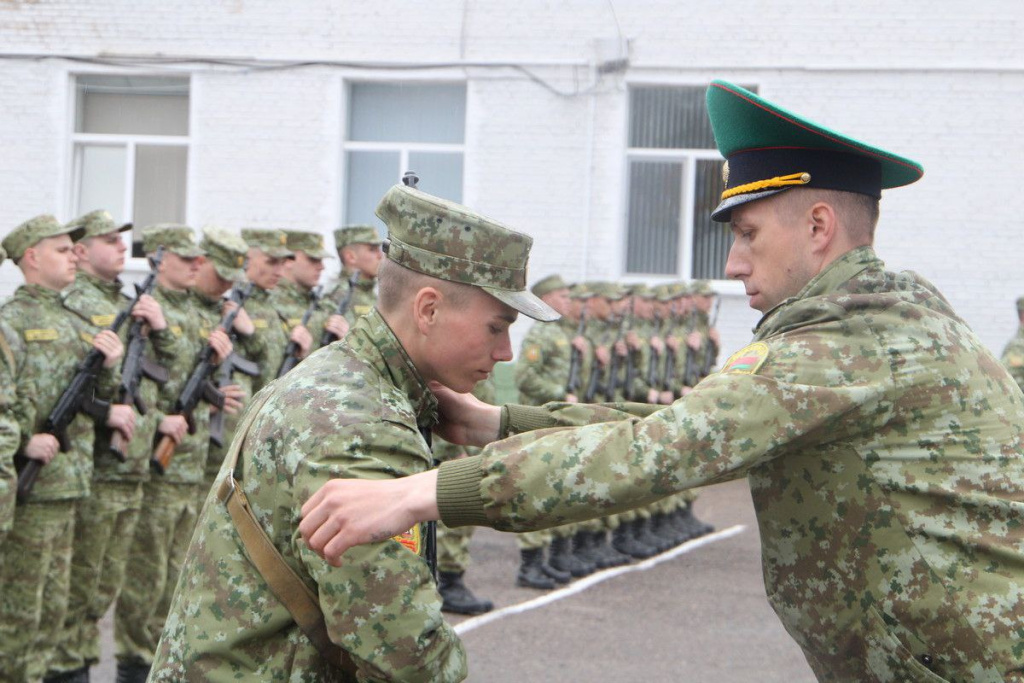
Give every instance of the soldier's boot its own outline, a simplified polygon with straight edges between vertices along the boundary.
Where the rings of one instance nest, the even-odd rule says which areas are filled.
[[[551,544],[549,564],[554,570],[567,573],[572,577],[580,577],[585,576],[593,571],[581,562],[574,554],[572,548],[572,542],[570,537],[554,537]]]
[[[657,512],[652,515],[650,523],[653,535],[658,538],[663,540],[664,545],[668,548],[676,547],[686,540],[676,527],[671,524],[667,515],[662,512]]]
[[[119,660],[117,666],[116,683],[145,683],[150,673],[150,665],[138,660]]]
[[[659,554],[662,550],[658,539],[651,534],[649,527],[649,519],[641,517],[637,517],[633,522],[633,535],[637,542],[651,549],[651,556]]]
[[[598,570],[599,566],[591,548],[590,541],[590,534],[586,531],[578,531],[572,538],[572,549],[573,555],[582,565],[587,571],[583,576],[591,574]]]
[[[89,666],[84,666],[75,670],[64,672],[47,674],[43,679],[43,683],[90,683]]]
[[[442,611],[460,614],[473,615],[485,613],[493,609],[492,601],[478,599],[463,582],[463,572],[438,572],[438,589],[443,600]]]
[[[552,553],[551,544],[548,544],[541,552],[541,568],[544,573],[555,581],[556,584],[563,585],[568,583],[573,579],[570,571],[558,569],[552,566],[548,557]]]
[[[543,548],[534,548],[532,549],[521,549],[521,561],[516,580],[516,585],[541,590],[551,590],[556,586],[555,581],[543,570]]]
[[[683,514],[694,531],[693,536],[694,538],[706,535],[714,531],[714,527],[711,525],[702,521],[693,514],[692,504],[690,504],[685,506]]]
[[[632,522],[624,522],[612,532],[612,545],[616,550],[633,558],[640,559],[650,557],[655,553],[654,549],[639,543],[634,537],[632,531]]]
[[[594,532],[592,541],[599,556],[605,559],[606,566],[620,566],[631,563],[632,559],[629,555],[622,553],[616,549],[608,541],[608,536],[606,531]]]

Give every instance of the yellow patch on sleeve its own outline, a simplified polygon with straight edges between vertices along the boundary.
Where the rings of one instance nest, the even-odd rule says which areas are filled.
[[[368,305],[356,305],[352,307],[353,312],[358,316],[363,316],[370,312],[372,307]]]
[[[58,333],[56,329],[50,328],[43,329],[26,329],[24,333],[26,342],[47,341],[54,341],[58,339]]]
[[[1013,368],[1018,368],[1024,366],[1024,357],[1018,354],[1012,353],[1006,356],[1006,366]]]
[[[287,324],[288,328],[292,328],[297,326],[302,323],[302,318],[287,318]]]
[[[252,318],[251,321],[256,329],[265,329],[269,326],[267,320],[259,318]]]
[[[723,373],[755,374],[767,358],[770,350],[769,346],[763,342],[755,342],[734,353],[725,363],[721,371]]]
[[[100,327],[109,327],[114,321],[117,315],[113,314],[107,314],[105,315],[93,315],[90,319],[93,325]]]
[[[171,325],[167,328],[176,336],[182,336],[183,332],[182,327],[178,325]]]
[[[532,363],[538,361],[541,357],[541,353],[539,347],[535,346],[531,346],[525,350],[524,355],[525,360]]]
[[[91,345],[95,336],[85,331],[80,331],[80,338],[86,343]]]
[[[569,341],[567,339],[563,338],[557,338],[555,341],[555,345],[559,347],[565,347],[569,345]]]
[[[419,556],[421,547],[421,535],[420,526],[417,524],[409,530],[391,538],[399,543]]]
[[[212,329],[208,327],[200,327],[199,334],[202,339],[209,339],[210,334]]]

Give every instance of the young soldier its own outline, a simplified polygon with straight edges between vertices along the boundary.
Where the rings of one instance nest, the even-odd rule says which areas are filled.
[[[888,272],[872,247],[882,189],[913,183],[924,173],[918,164],[815,124],[733,84],[715,80],[708,90],[708,109],[717,142],[728,163],[726,189],[712,219],[730,222],[734,237],[725,273],[743,282],[752,307],[763,313],[752,344],[726,360],[722,369],[675,403],[645,417],[599,407],[538,408],[470,408],[470,399],[445,392],[444,398],[463,405],[462,424],[446,436],[479,444],[502,434],[538,427],[592,425],[518,436],[472,457],[442,464],[440,470],[393,482],[331,482],[304,507],[303,535],[334,561],[352,544],[440,516],[448,524],[479,524],[522,530],[642,504],[681,489],[747,476],[758,518],[768,599],[822,681],[1023,681],[1022,643],[1024,556],[1020,523],[1024,486],[1024,398],[1010,376],[931,284],[912,272]]]
[[[0,548],[1,550],[14,517],[16,494],[16,471],[14,465],[14,456],[20,445],[20,429],[14,413],[16,402],[15,380],[16,370],[16,358],[25,357],[20,338],[8,324],[0,319]],[[6,252],[0,246],[0,265],[6,258]],[[0,575],[2,575],[3,555],[0,553]]]
[[[142,482],[149,478],[149,461],[154,435],[163,416],[157,408],[158,384],[144,378],[139,384],[139,397],[147,408],[146,416],[137,415],[133,439],[121,447],[126,459],[121,463],[111,452],[111,433],[98,429],[94,441],[91,495],[80,503],[77,509],[72,561],[70,599],[56,658],[51,664],[47,679],[87,680],[89,667],[99,661],[100,653],[99,621],[117,597],[124,579],[127,559],[142,501]],[[94,211],[72,221],[67,228],[84,228],[84,236],[73,246],[78,268],[76,280],[63,294],[63,305],[78,317],[80,327],[93,335],[109,325],[130,301],[122,291],[123,283],[118,279],[124,267],[127,246],[120,234],[131,229],[131,224],[118,225],[107,211]],[[159,305],[152,296],[142,295],[133,309],[133,316],[145,322],[151,349],[146,355],[160,365],[172,361],[181,346],[170,332]],[[130,318],[119,333],[124,342],[132,323]],[[114,375],[120,382],[121,374],[119,366]]]
[[[376,211],[389,227],[388,259],[382,269],[380,308],[359,319],[344,341],[324,347],[259,396],[240,427],[191,546],[153,673],[153,681],[209,680],[330,680],[344,673],[352,680],[458,681],[466,677],[465,653],[453,629],[440,616],[441,601],[423,553],[429,537],[419,525],[356,550],[342,569],[330,567],[306,548],[297,534],[298,509],[306,495],[332,477],[395,478],[429,469],[432,458],[426,438],[437,407],[426,383],[436,381],[466,392],[488,376],[495,363],[512,358],[508,330],[519,311],[538,318],[556,319],[557,314],[525,290],[526,264],[531,240],[461,206],[401,185],[389,190]],[[278,570],[294,579],[296,594],[279,578]]]
[[[350,225],[335,231],[334,236],[336,247],[342,267],[337,281],[325,294],[325,300],[331,301],[336,306],[349,292],[351,278],[358,273],[358,278],[345,315],[346,320],[352,325],[357,319],[369,312],[376,302],[377,273],[382,259],[381,240],[375,228],[369,225]]]
[[[157,431],[176,442],[173,458],[163,474],[156,474],[143,484],[143,513],[138,520],[130,553],[129,572],[115,611],[115,638],[117,646],[118,680],[128,683],[145,680],[166,615],[170,596],[175,586],[182,556],[192,533],[197,515],[196,490],[202,483],[209,442],[209,405],[201,400],[191,415],[194,431],[190,434],[185,417],[174,413],[175,404],[193,369],[198,354],[207,343],[213,346],[218,363],[231,354],[232,346],[223,330],[215,329],[204,339],[202,333],[204,322],[190,289],[194,284],[203,250],[195,245],[193,229],[184,225],[160,224],[143,229],[143,249],[150,256],[162,245],[164,251],[153,296],[161,306],[170,333],[180,345],[178,353],[167,367],[170,379],[160,390],[157,408],[164,416]]]
[[[287,236],[281,230],[242,229],[242,237],[249,247],[246,275],[253,286],[245,307],[255,328],[254,334],[260,337],[265,355],[260,358],[251,358],[261,367],[261,375],[253,380],[253,393],[275,379],[289,341],[295,341],[299,346],[299,357],[304,358],[311,351],[312,337],[303,325],[289,326],[280,318],[272,298],[272,291],[280,284],[287,259],[293,257],[293,252],[287,248]]]
[[[302,324],[302,319],[312,303],[312,294],[319,281],[324,268],[324,259],[330,256],[324,248],[323,237],[317,233],[291,230],[285,231],[288,249],[293,252],[293,257],[286,260],[278,286],[272,291],[271,300],[288,329],[293,329]],[[317,348],[325,328],[341,339],[348,330],[348,324],[342,316],[333,314],[337,304],[325,297],[320,297],[312,315],[304,325],[311,335],[313,349]]]
[[[114,388],[113,369],[124,348],[115,333],[105,330],[89,337],[62,305],[59,293],[74,281],[76,260],[72,245],[84,232],[81,227],[65,227],[48,214],[23,222],[4,238],[2,247],[21,269],[25,282],[0,309],[0,319],[23,342],[15,348],[13,380],[17,395],[11,414],[18,422],[19,441],[15,457],[23,461],[34,460],[43,465],[30,495],[16,506],[13,524],[0,551],[3,561],[0,597],[0,680],[38,680],[47,672],[67,610],[73,532],[77,505],[89,495],[92,476],[94,420],[79,414],[67,428],[67,450],[61,453],[57,437],[42,431],[47,417],[75,375],[78,365],[92,347],[104,355],[97,391],[98,396],[111,398]],[[105,422],[130,440],[135,418],[129,407],[112,407]]]

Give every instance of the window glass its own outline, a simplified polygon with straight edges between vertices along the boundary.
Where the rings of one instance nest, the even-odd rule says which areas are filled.
[[[410,84],[352,83],[350,93],[349,126],[348,139],[354,141],[399,142],[418,142],[462,144],[464,139],[466,90],[463,84]]]

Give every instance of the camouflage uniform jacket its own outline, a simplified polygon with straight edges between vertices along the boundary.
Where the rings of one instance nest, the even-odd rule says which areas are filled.
[[[0,320],[0,342],[5,348],[0,350],[0,540],[4,531],[9,531],[13,519],[16,495],[16,475],[13,459],[20,446],[20,429],[14,410],[17,403],[17,395],[15,389],[15,379],[17,372],[17,359],[24,358],[24,345],[19,336],[7,323]]]
[[[289,331],[302,323],[302,319],[311,304],[311,292],[291,281],[282,278],[279,284],[271,293],[271,299],[285,325]],[[311,316],[305,326],[313,337],[313,350],[318,348],[323,329],[328,317],[333,313],[335,307],[326,297],[321,297],[318,301]]]
[[[1019,328],[1015,337],[1008,342],[1002,354],[1002,363],[1019,386],[1024,390],[1024,324]]]
[[[357,282],[355,291],[344,316],[351,326],[358,318],[367,314],[375,306],[377,298],[376,293],[377,278],[367,280],[361,279]],[[343,270],[338,279],[324,294],[323,301],[330,302],[332,314],[349,289],[349,279],[351,273]]]
[[[642,402],[646,402],[648,390],[650,386],[647,381],[648,367],[652,352],[650,341],[654,334],[654,324],[652,320],[647,320],[635,317],[631,329],[639,337],[641,344],[639,349],[634,349],[630,346],[629,352],[633,369],[633,381],[628,387],[624,386],[622,393],[623,397],[627,400]],[[627,367],[623,367],[622,376],[624,382],[627,375]]]
[[[398,539],[357,547],[346,553],[341,568],[333,568],[308,549],[298,532],[301,505],[330,478],[392,479],[424,471],[431,467],[431,454],[418,428],[433,424],[437,403],[386,323],[376,312],[361,319],[343,341],[321,349],[265,391],[270,394],[246,436],[236,474],[258,520],[288,563],[318,596],[331,638],[353,656],[364,680],[457,681],[466,677],[465,653],[456,633],[441,617],[441,602],[422,552],[417,529]],[[319,681],[328,679],[325,663],[247,559],[225,506],[212,497],[204,508],[187,555],[153,667],[153,681]]]
[[[160,390],[157,408],[160,412],[169,415],[174,413],[175,403],[193,370],[199,353],[207,343],[202,334],[204,319],[197,301],[190,291],[176,291],[157,286],[152,294],[160,305],[168,326],[166,332],[172,336],[175,347],[178,351],[174,357],[163,363],[168,370],[169,380]],[[201,399],[192,413],[195,433],[186,435],[181,444],[176,447],[173,458],[167,471],[154,479],[171,484],[195,484],[203,481],[203,472],[208,451],[210,406]]]
[[[564,318],[559,321],[550,323],[534,322],[523,341],[519,358],[516,367],[516,382],[519,392],[519,401],[527,405],[541,405],[548,402],[564,400],[566,393],[566,385],[569,377],[572,348],[570,335],[575,333],[576,324],[566,323]],[[571,329],[567,329],[567,325],[571,325]],[[585,379],[581,373],[580,378]]]
[[[94,466],[93,479],[99,481],[139,481],[148,479],[150,471],[149,462],[156,430],[164,415],[158,408],[159,385],[143,377],[139,385],[139,394],[148,411],[145,416],[137,415],[133,440],[127,445],[126,462],[120,463],[109,451],[110,429],[97,427],[94,445]],[[107,282],[86,272],[79,272],[74,283],[62,293],[63,306],[80,317],[82,327],[90,334],[95,334],[112,324],[117,314],[132,301],[123,294],[121,281]],[[145,355],[163,365],[173,360],[184,343],[166,330],[149,332]],[[135,319],[129,318],[120,330],[120,337],[127,345],[127,333]],[[120,382],[120,364],[114,367],[114,377]]]
[[[19,451],[24,448],[31,436],[41,432],[48,415],[74,376],[79,363],[91,349],[91,336],[77,324],[79,318],[70,314],[61,304],[60,293],[35,285],[22,285],[0,309],[0,316],[21,339],[24,344],[24,357],[16,359],[15,383],[17,399],[13,413],[17,420],[20,433]],[[31,495],[32,502],[77,499],[89,495],[93,468],[93,441],[94,421],[89,417],[80,413],[68,427],[69,451],[60,453],[47,465],[41,469]],[[102,398],[109,399],[114,389],[114,374],[110,369],[100,371],[96,395]]]
[[[261,376],[253,379],[253,392],[257,391],[275,378],[282,361],[288,343],[291,330],[279,314],[272,297],[273,292],[254,285],[244,307],[255,327],[254,337],[258,338],[263,355],[259,358],[253,357],[249,358],[261,368],[262,372]]]
[[[1024,578],[1024,399],[1004,369],[929,283],[912,273],[889,273],[868,246],[845,254],[792,298],[769,312],[756,329],[756,342],[733,356],[693,392],[660,411],[638,405],[631,411],[645,420],[595,406],[508,409],[509,429],[618,421],[538,436],[525,434],[494,446],[481,457],[442,464],[438,489],[445,524],[486,524],[513,531],[548,526],[641,505],[681,489],[747,476],[758,518],[768,599],[821,681],[1024,681],[1024,605],[1020,587]],[[477,509],[455,504],[466,491],[482,492]]]

